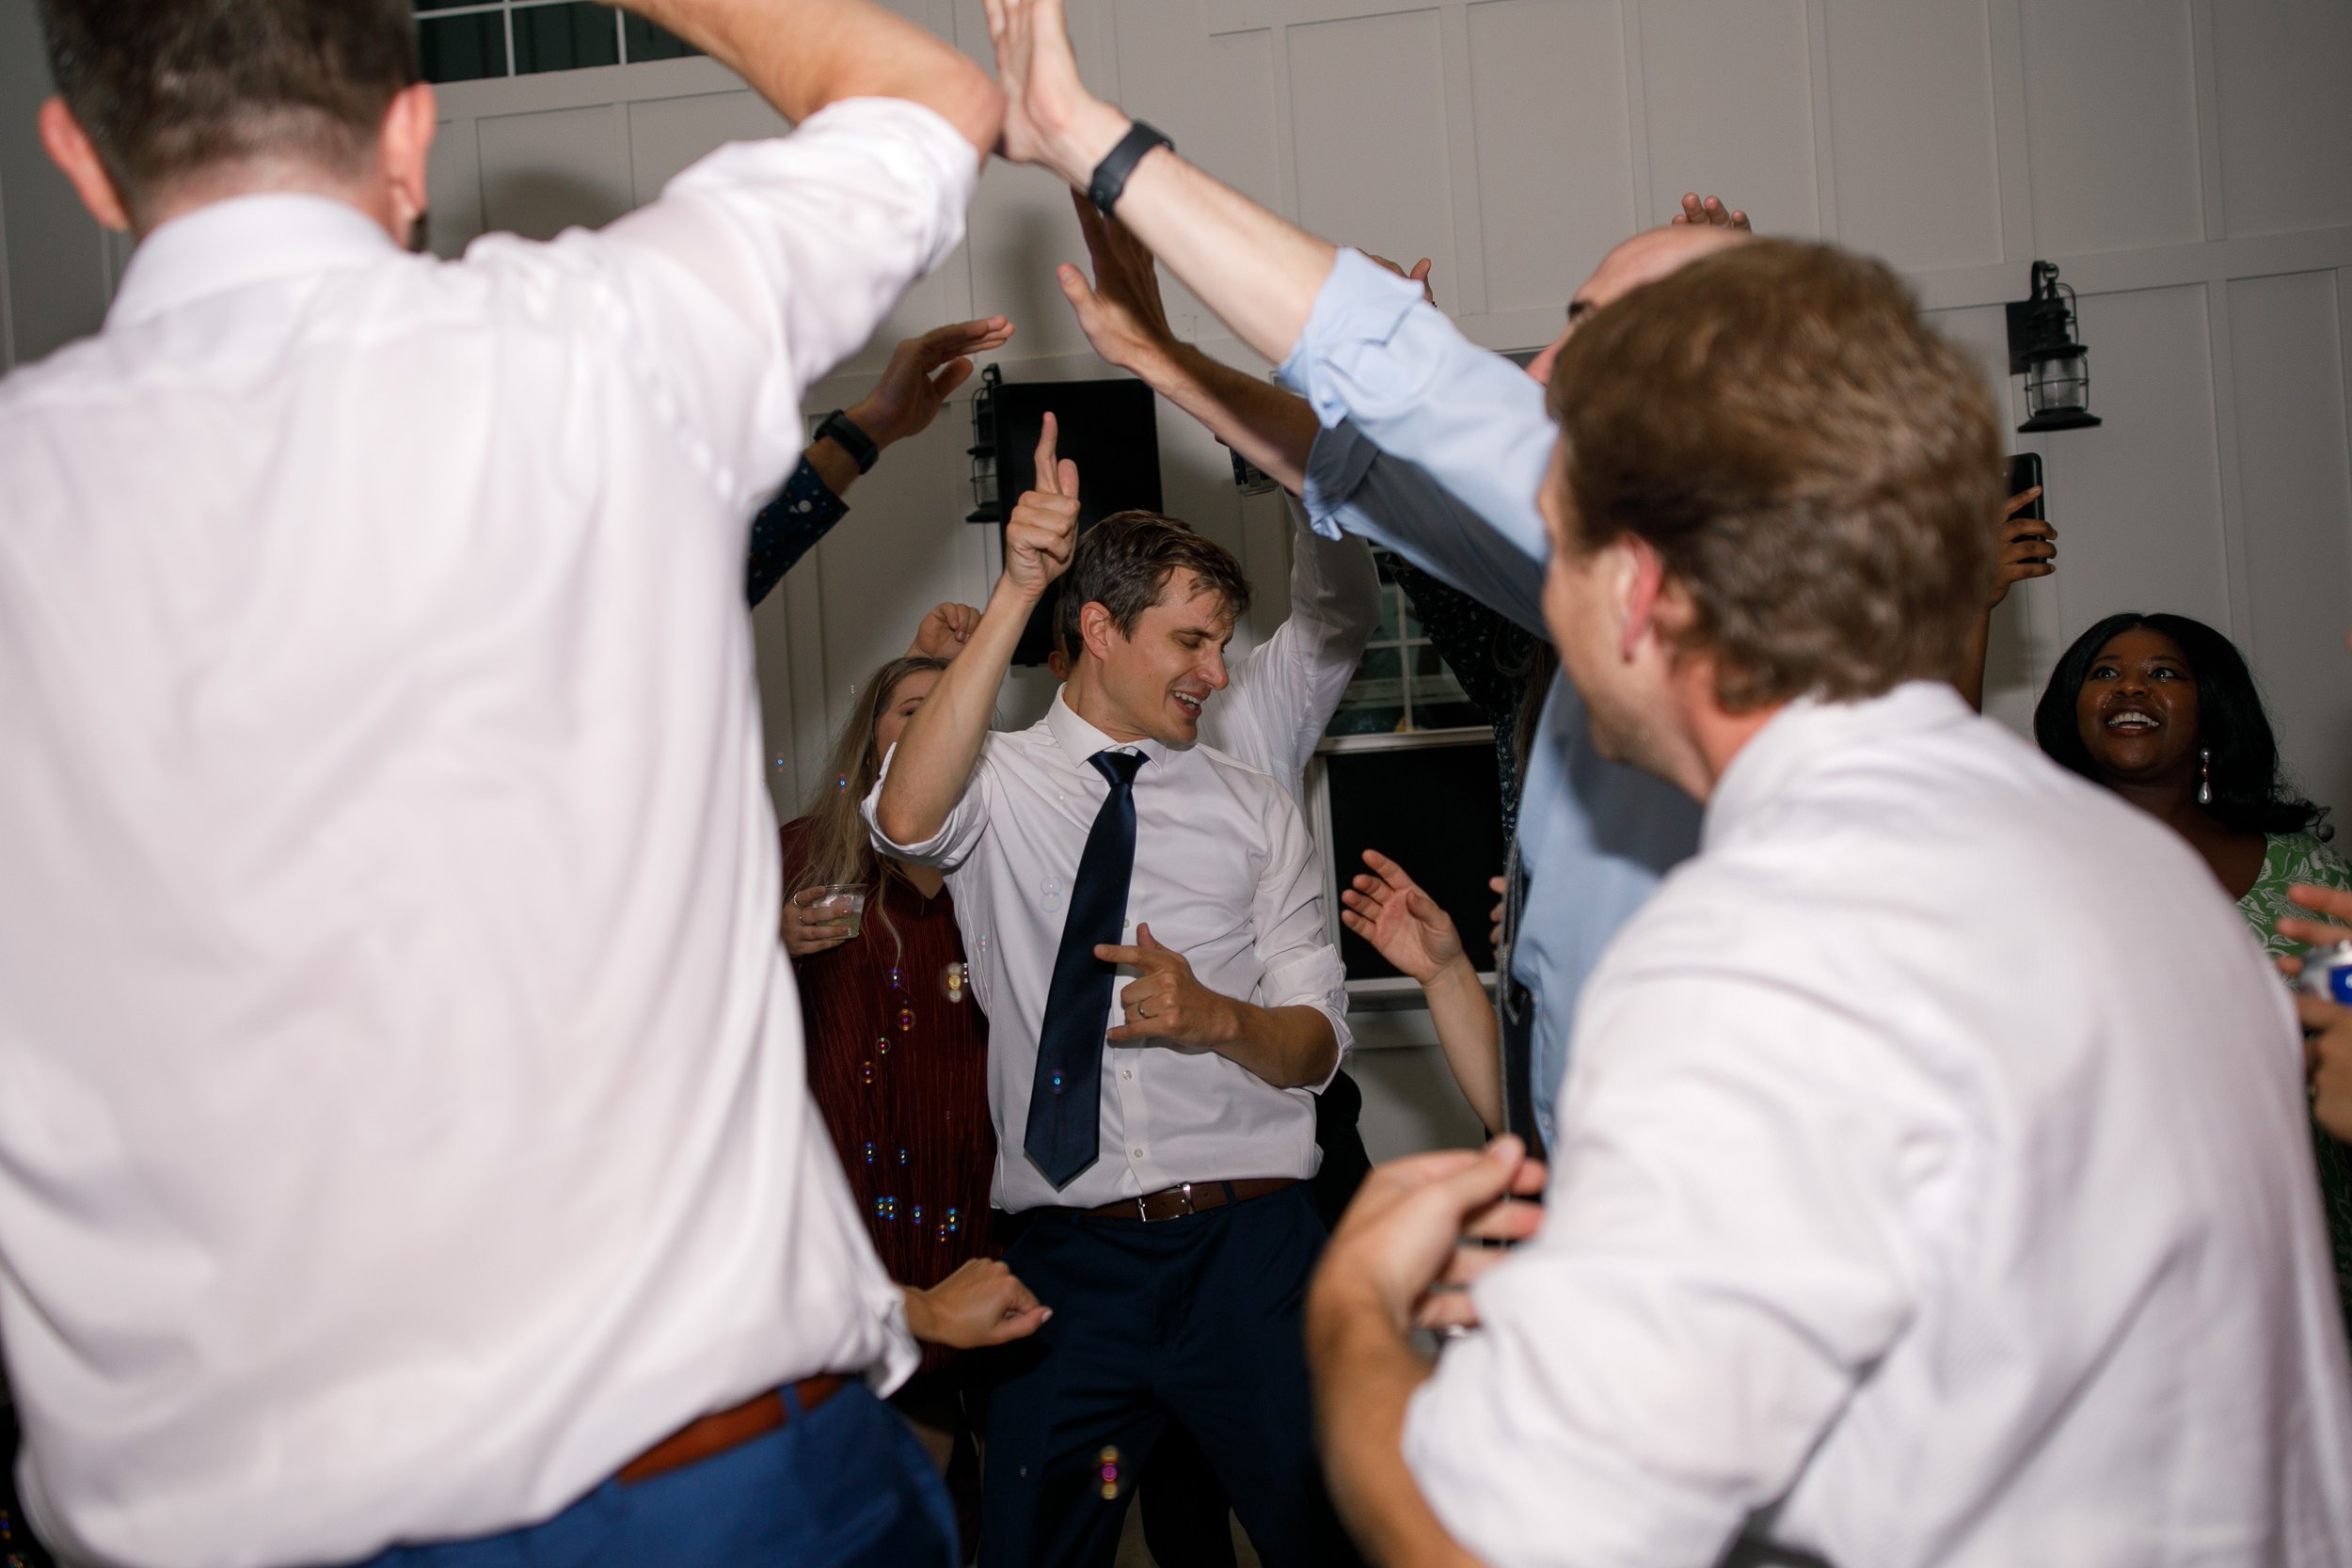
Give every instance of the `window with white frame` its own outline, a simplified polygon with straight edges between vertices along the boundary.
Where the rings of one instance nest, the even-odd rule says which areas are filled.
[[[1408,597],[1396,580],[1395,559],[1387,549],[1375,549],[1381,583],[1381,618],[1352,681],[1325,734],[1333,736],[1398,734],[1482,726],[1486,722],[1422,629]]]
[[[1364,869],[1362,850],[1376,848],[1401,864],[1452,917],[1475,966],[1484,974],[1494,965],[1488,914],[1494,900],[1486,881],[1503,868],[1500,788],[1491,730],[1425,632],[1389,551],[1375,550],[1381,586],[1381,618],[1308,774],[1308,806],[1326,865],[1327,918],[1356,999],[1373,1005],[1418,1001],[1419,989],[1339,922],[1337,894]]]
[[[700,54],[694,47],[640,16],[584,0],[415,0],[422,73],[427,81],[444,83],[674,58]]]

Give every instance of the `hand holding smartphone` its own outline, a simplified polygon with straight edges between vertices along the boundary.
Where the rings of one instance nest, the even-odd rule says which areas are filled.
[[[2043,473],[2041,454],[2026,451],[2013,454],[2010,460],[2007,495],[2013,496],[2043,485]],[[2047,519],[2044,496],[2038,496],[2014,515],[2014,518]]]

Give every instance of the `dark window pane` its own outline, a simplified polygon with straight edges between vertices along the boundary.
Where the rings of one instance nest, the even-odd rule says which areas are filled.
[[[626,57],[629,63],[699,55],[702,52],[681,39],[654,24],[632,14],[624,14],[623,20]]]
[[[504,18],[496,12],[420,22],[419,33],[421,69],[425,79],[437,84],[507,75]]]
[[[1482,973],[1494,965],[1488,916],[1495,899],[1485,884],[1503,864],[1500,790],[1492,747],[1483,736],[1463,745],[1341,752],[1327,757],[1331,850],[1342,887],[1364,867],[1362,850],[1373,847],[1398,861],[1454,922],[1468,957]],[[1344,931],[1340,948],[1349,979],[1384,978],[1398,974],[1363,939]]]
[[[516,8],[513,16],[517,75],[620,63],[615,10],[587,2]]]

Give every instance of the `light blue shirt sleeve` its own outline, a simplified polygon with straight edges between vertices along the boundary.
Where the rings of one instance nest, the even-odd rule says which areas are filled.
[[[1528,552],[1511,534],[1492,527],[1417,464],[1384,453],[1351,422],[1320,433],[1311,450],[1302,499],[1316,531],[1331,539],[1351,532],[1387,548],[1548,641],[1549,637],[1542,617],[1541,595],[1547,555]]]
[[[1510,361],[1469,342],[1446,317],[1422,298],[1420,285],[1395,277],[1356,251],[1343,249],[1320,292],[1305,329],[1279,372],[1284,382],[1306,398],[1327,433],[1345,423],[1385,454],[1415,465],[1540,569],[1549,548],[1536,501],[1558,434],[1545,407],[1543,388]]]

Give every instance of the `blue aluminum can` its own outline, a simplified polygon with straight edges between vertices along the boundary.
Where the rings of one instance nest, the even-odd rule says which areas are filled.
[[[2306,955],[2299,983],[2301,990],[2309,995],[2352,1006],[2352,940],[2325,947],[2314,946]]]

